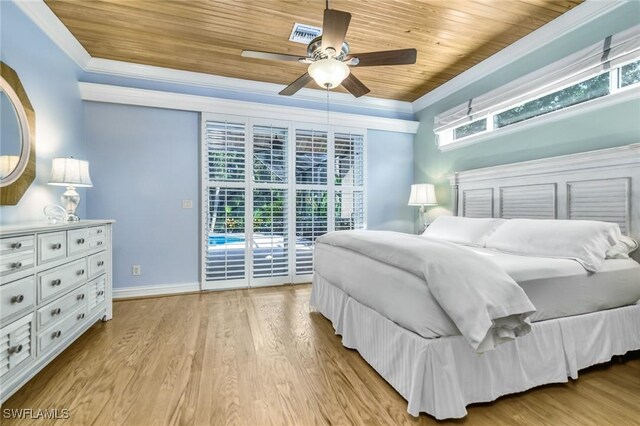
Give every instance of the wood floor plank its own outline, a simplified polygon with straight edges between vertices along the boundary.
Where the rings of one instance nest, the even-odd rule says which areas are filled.
[[[543,386],[520,394],[507,396],[491,403],[471,405],[466,419],[438,423],[428,414],[415,418],[406,414],[406,401],[365,362],[356,351],[344,348],[329,320],[309,308],[310,285],[206,293],[118,302],[114,305],[114,320],[96,324],[3,405],[2,409],[68,408],[72,417],[68,420],[2,419],[2,425],[248,425],[412,425],[457,424],[484,425],[506,424],[529,425],[640,425],[640,358],[639,353],[580,372],[580,380]]]

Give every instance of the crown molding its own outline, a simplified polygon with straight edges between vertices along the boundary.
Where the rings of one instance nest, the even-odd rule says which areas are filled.
[[[92,73],[102,74],[169,83],[256,94],[269,96],[282,99],[278,94],[286,85],[250,80],[241,79],[189,71],[97,58],[91,58],[86,66],[85,71]],[[356,98],[349,94],[337,92],[330,92],[330,102],[334,105],[389,111],[405,114],[413,115],[413,105],[409,102],[371,97]],[[327,96],[326,91],[316,89],[304,88],[294,95],[295,100],[318,102],[325,103]],[[302,66],[301,73],[305,70]]]
[[[30,1],[19,0],[14,2],[38,27],[76,63],[84,70],[92,57],[68,29],[42,0]]]
[[[563,14],[481,62],[428,93],[413,102],[413,111],[417,112],[445,98],[527,55],[575,29],[619,7],[628,2],[627,0],[585,0],[585,2]]]
[[[200,112],[211,112],[221,114],[259,117],[261,118],[285,120],[327,125],[327,112],[320,110],[243,101],[233,100],[186,94],[83,82],[79,82],[80,93],[82,100],[162,108]],[[328,121],[331,125],[416,134],[420,122],[415,121],[337,112],[330,112]]]

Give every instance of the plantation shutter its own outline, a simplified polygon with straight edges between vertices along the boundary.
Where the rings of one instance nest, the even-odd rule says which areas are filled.
[[[288,128],[266,125],[253,125],[253,179],[252,216],[253,220],[252,253],[252,278],[288,277],[289,273],[289,236],[288,163]]]
[[[315,239],[329,231],[329,180],[329,151],[328,134],[327,130],[302,129],[295,129],[295,184],[296,192],[295,207],[296,253],[295,257],[296,275],[308,275],[313,273],[313,250]]]
[[[361,229],[365,227],[364,170],[364,138],[362,134],[343,133],[335,132],[334,137],[334,182],[335,186],[334,205],[334,230]]]
[[[206,219],[203,239],[205,239],[204,276],[206,281],[224,281],[243,280],[246,275],[246,237],[245,220],[246,194],[245,186],[246,172],[246,124],[241,120],[236,121],[222,120],[207,120],[204,125],[205,160],[205,187],[203,204],[205,209]]]

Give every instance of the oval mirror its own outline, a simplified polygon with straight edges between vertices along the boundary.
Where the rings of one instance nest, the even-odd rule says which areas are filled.
[[[0,205],[16,205],[35,177],[35,115],[31,104],[15,71],[4,63],[0,61]]]

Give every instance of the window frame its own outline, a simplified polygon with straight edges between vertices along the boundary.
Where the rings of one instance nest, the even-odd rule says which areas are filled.
[[[363,153],[362,158],[362,185],[355,185],[348,187],[363,191],[363,228],[367,228],[367,128],[335,126],[286,120],[202,112],[200,116],[201,123],[200,148],[200,197],[201,201],[199,242],[200,246],[200,287],[204,290],[254,287],[287,284],[305,283],[311,280],[313,274],[297,275],[296,268],[296,191],[300,189],[327,190],[327,233],[335,230],[335,200],[336,188],[341,188],[335,184],[335,133],[357,134],[362,136]],[[231,280],[207,281],[206,262],[208,231],[208,205],[207,201],[208,188],[218,186],[228,188],[241,188],[245,190],[245,271],[244,278]],[[285,189],[287,194],[288,266],[288,276],[254,277],[252,248],[254,244],[253,203],[255,189]],[[208,156],[206,131],[207,121],[226,121],[245,124],[245,177],[243,181],[210,181],[208,176]],[[286,150],[288,176],[286,183],[254,181],[253,154],[254,126],[265,126],[287,128]],[[297,129],[327,131],[327,184],[297,184],[296,179],[296,132]]]
[[[570,81],[560,87],[513,102],[506,102],[504,107],[485,115],[480,115],[472,120],[439,132],[435,132],[437,145],[441,151],[446,151],[469,145],[491,137],[509,133],[516,130],[539,124],[545,121],[554,121],[565,116],[572,115],[578,112],[608,104],[618,100],[623,101],[628,98],[629,92],[640,91],[640,81],[623,87],[621,85],[620,74],[623,66],[640,61],[638,57],[621,63],[610,69],[590,76]],[[499,114],[521,105],[563,90],[607,73],[609,74],[609,94],[593,98],[552,111],[522,120],[499,128],[495,127],[494,117]],[[459,128],[481,120],[486,120],[486,130],[460,138],[455,139],[455,131]]]

